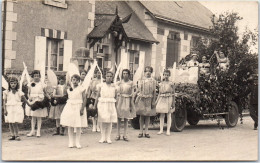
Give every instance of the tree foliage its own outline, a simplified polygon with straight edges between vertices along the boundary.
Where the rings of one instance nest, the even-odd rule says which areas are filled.
[[[257,33],[247,30],[246,29],[241,38],[239,39],[237,22],[243,18],[236,13],[231,13],[227,12],[219,15],[217,18],[214,15],[212,18],[212,23],[213,25],[210,29],[211,37],[208,39],[200,39],[196,47],[192,51],[198,54],[199,61],[201,61],[202,56],[206,56],[209,61],[211,65],[211,75],[207,76],[200,76],[198,83],[200,90],[200,109],[198,109],[199,112],[208,113],[225,112],[229,107],[229,100],[235,100],[241,108],[246,108],[246,105],[248,102],[246,91],[247,91],[250,83],[248,79],[249,76],[258,70],[258,54],[251,52],[250,48],[252,45],[256,45],[258,36]],[[222,71],[218,69],[216,56],[213,54],[215,50],[224,52],[225,56],[229,58],[230,62],[230,68],[226,71]],[[187,56],[184,60],[190,59]]]

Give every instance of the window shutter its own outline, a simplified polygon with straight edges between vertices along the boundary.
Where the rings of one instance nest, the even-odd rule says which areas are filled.
[[[46,37],[38,36],[36,36],[35,39],[35,54],[34,69],[37,70],[41,70],[41,68],[43,61],[45,64],[46,60]]]
[[[139,66],[141,66],[145,67],[145,52],[144,51],[140,51],[139,56]]]
[[[128,63],[129,65],[128,55],[129,54],[125,52],[125,49],[121,49],[121,66],[124,68],[129,68]]]
[[[72,40],[64,40],[64,49],[63,64],[63,71],[68,71],[68,66],[72,57]]]

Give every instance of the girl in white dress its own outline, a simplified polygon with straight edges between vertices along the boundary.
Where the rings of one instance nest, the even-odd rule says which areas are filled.
[[[160,113],[160,131],[158,132],[158,136],[159,135],[163,133],[163,129],[164,121],[165,114],[167,114],[167,130],[166,135],[170,136],[171,120],[171,113],[173,113],[175,109],[175,102],[174,89],[174,85],[170,80],[169,82],[170,71],[168,70],[164,70],[163,77],[164,77],[164,81],[162,81],[159,85],[159,94],[157,99],[156,112],[159,113]]]
[[[112,143],[110,136],[111,136],[112,127],[112,123],[117,123],[117,113],[115,105],[116,99],[116,94],[117,94],[115,85],[112,83],[113,77],[113,73],[111,72],[107,72],[106,75],[106,82],[99,85],[98,86],[98,100],[95,101],[94,107],[95,109],[98,108],[98,120],[101,124],[101,138],[99,142],[101,143],[105,143],[106,142],[110,144]]]
[[[33,83],[32,81],[31,85],[28,85],[28,90],[30,105],[27,105],[26,108],[26,115],[32,117],[31,122],[31,132],[26,136],[30,137],[35,135],[35,131],[36,119],[37,121],[37,132],[36,136],[39,137],[41,136],[40,133],[42,121],[42,117],[47,117],[48,115],[47,109],[47,105],[49,105],[48,99],[50,99],[50,97],[46,91],[46,84],[45,84],[40,81],[40,77],[41,77],[40,71],[36,70],[35,69],[32,73]],[[37,103],[40,104],[42,102],[41,106],[39,105],[37,107]]]
[[[80,81],[80,76],[78,75],[72,75],[71,80],[72,88],[71,88],[67,90],[68,98],[67,102],[61,114],[61,118],[60,124],[64,126],[68,126],[69,145],[68,146],[69,148],[73,148],[75,143],[77,148],[81,148],[80,141],[81,131],[81,127],[86,127],[88,126],[86,113],[86,109],[84,109],[86,105],[86,97],[85,90],[82,85],[79,85]],[[76,139],[74,143],[74,140],[74,128],[76,131]]]
[[[28,102],[24,96],[24,93],[20,90],[18,89],[19,87],[17,78],[13,77],[10,77],[8,85],[8,89],[3,92],[3,105],[5,118],[5,122],[10,124],[9,125],[9,126],[12,136],[9,140],[20,140],[20,138],[18,134],[18,123],[23,123],[24,115],[24,111],[22,107],[22,102],[21,100],[25,101],[28,105]]]

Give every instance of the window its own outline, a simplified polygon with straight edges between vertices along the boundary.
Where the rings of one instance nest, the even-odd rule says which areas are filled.
[[[63,40],[53,39],[51,39],[47,38],[46,55],[46,60],[45,64],[47,70],[49,66],[53,71],[63,71],[63,59],[64,53],[63,55],[64,48],[64,44]]]
[[[157,34],[162,35],[164,35],[164,29],[158,28],[157,29]]]
[[[43,3],[44,4],[57,7],[62,8],[67,8],[67,4],[66,4],[65,0],[44,0]]]
[[[133,75],[136,71],[139,65],[139,53],[138,51],[130,50],[129,51],[130,55],[129,56],[129,66],[130,74],[130,78],[133,79]]]
[[[197,47],[198,42],[200,38],[201,37],[192,36],[191,42],[191,46],[190,44],[191,48],[193,48]]]

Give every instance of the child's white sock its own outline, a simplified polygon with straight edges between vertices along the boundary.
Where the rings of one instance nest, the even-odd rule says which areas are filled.
[[[113,123],[109,123],[108,125],[107,123],[107,128],[106,132],[107,130],[106,137],[107,143],[111,144],[112,143],[111,138],[112,124]]]
[[[77,148],[81,148],[80,142],[81,132],[81,128],[76,128],[76,146]]]
[[[73,143],[73,139],[74,129],[72,127],[68,127],[68,131],[69,143],[68,147],[71,148],[74,146]]]

